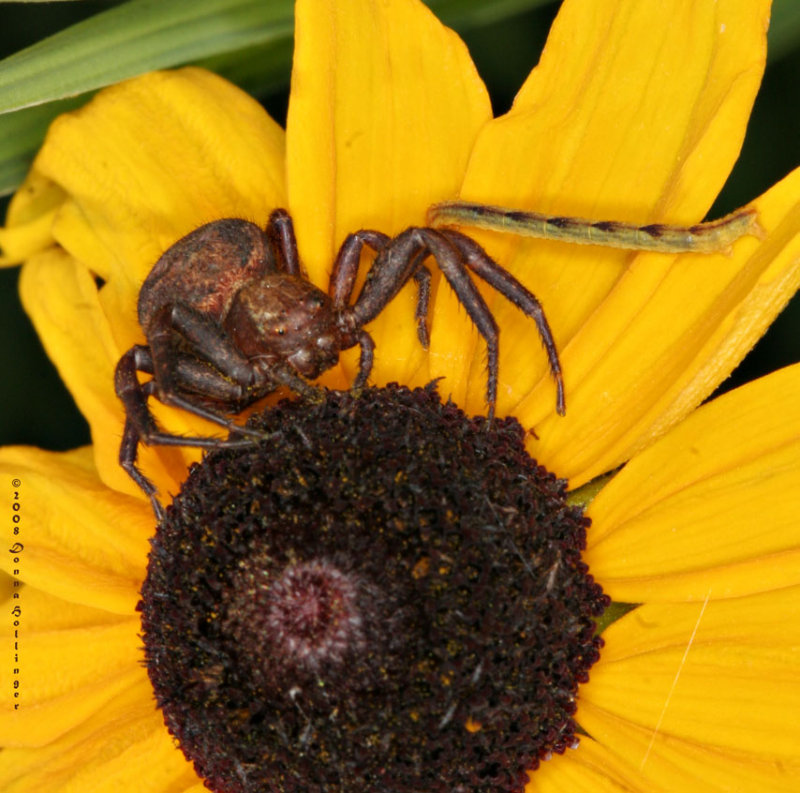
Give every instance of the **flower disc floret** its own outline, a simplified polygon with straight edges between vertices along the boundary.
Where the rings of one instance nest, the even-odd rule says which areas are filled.
[[[522,791],[532,770],[544,758],[578,744],[573,717],[578,686],[585,681],[602,645],[593,622],[609,602],[581,559],[588,519],[564,501],[565,484],[526,455],[523,428],[513,419],[468,418],[453,403],[442,404],[434,388],[412,390],[394,386],[354,394],[330,392],[321,405],[289,400],[251,420],[271,438],[255,448],[215,451],[194,467],[154,538],[140,605],[149,673],[169,730],[213,790],[230,792],[313,793],[324,791],[363,793]]]

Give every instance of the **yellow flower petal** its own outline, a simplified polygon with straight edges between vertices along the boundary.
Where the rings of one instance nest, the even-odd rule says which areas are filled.
[[[111,272],[129,280],[133,293],[130,308],[134,307],[139,285],[162,252],[179,238],[204,222],[224,216],[241,216],[263,224],[272,208],[284,202],[282,131],[252,98],[216,75],[194,68],[152,73],[106,89],[83,109],[56,119],[34,164],[34,169],[50,178],[68,193],[71,199],[55,222],[54,238],[78,259],[108,280]],[[91,156],[86,156],[87,141],[91,141]]]
[[[710,590],[716,599],[800,584],[800,438],[796,429],[800,424],[800,365],[794,365],[749,384],[702,407],[669,434],[630,462],[599,494],[587,510],[593,522],[585,558],[609,595],[617,601],[702,600]]]
[[[142,673],[140,680],[118,695],[82,725],[46,746],[35,749],[5,749],[0,755],[0,787],[7,793],[40,793],[44,791],[115,793],[122,791],[146,791],[150,793],[172,793],[196,790],[196,776],[190,765],[175,747],[163,724],[161,715],[156,711],[148,681]]]
[[[9,588],[1,606],[10,608],[21,599],[23,590],[26,610],[25,619],[25,631],[41,633],[118,624],[120,620],[120,615],[102,609],[66,601],[21,581],[20,576],[15,576],[19,586]],[[0,626],[0,635],[10,636],[11,626]],[[3,578],[13,579],[5,573],[1,573]],[[15,598],[11,597],[15,591],[20,597]]]
[[[356,0],[327,4],[323,13],[315,0],[302,0],[296,5],[296,35],[291,97],[287,125],[287,161],[290,209],[296,224],[301,255],[312,280],[325,288],[337,249],[348,233],[372,227],[392,235],[408,226],[423,223],[427,206],[457,193],[476,134],[492,116],[488,96],[463,43],[419,2]],[[377,343],[374,383],[384,383],[388,379],[407,381],[424,360],[414,321],[415,291],[410,285],[369,328]],[[351,374],[355,359],[352,355],[346,358]]]
[[[696,222],[708,210],[736,160],[764,67],[770,2],[725,0],[711,4],[680,0],[655,5],[629,0],[600,4],[587,0],[571,0],[562,4],[540,61],[520,91],[510,112],[486,127],[479,137],[464,183],[463,195],[466,199],[524,207],[561,214],[644,222],[656,220],[684,223]]]
[[[800,655],[800,586],[739,598],[718,601],[710,586],[708,602],[685,604],[647,604],[634,610],[607,629],[600,663],[592,669],[590,683],[581,689],[577,721],[595,737],[601,738],[583,716],[583,704],[644,728],[658,736],[670,737],[775,761],[798,761],[797,748],[800,743],[800,722],[787,716],[800,710],[800,688],[797,684],[797,671]],[[635,765],[643,758],[631,753]]]
[[[795,587],[750,597],[706,604],[675,604],[645,605],[608,628],[601,661],[592,671],[590,683],[582,688],[576,719],[592,736],[639,771],[647,781],[645,789],[716,791],[744,790],[789,791],[800,773],[797,750],[799,730],[790,716],[798,707],[797,666],[799,589]]]
[[[14,698],[9,685],[0,694],[0,742],[4,747],[43,746],[57,739],[83,722],[115,696],[143,677],[139,619],[131,617],[115,624],[104,624],[88,627],[40,632],[31,629],[26,618],[23,622],[23,640],[19,643],[20,689],[18,698]],[[33,609],[26,590],[22,603],[25,617]],[[20,708],[14,711],[15,702]]]
[[[800,168],[754,202],[764,231],[764,239],[743,238],[735,245],[732,255],[684,255],[674,258],[651,254],[638,257],[562,354],[567,394],[567,419],[546,413],[552,390],[539,388],[516,408],[516,416],[535,425],[542,441],[535,446],[535,456],[576,486],[624,462],[689,413],[732,371],[800,286]]]
[[[32,257],[23,267],[20,283],[21,298],[49,355],[91,427],[97,470],[106,485],[142,498],[142,494],[117,463],[124,419],[122,407],[113,389],[114,369],[124,349],[115,344],[109,321],[109,314],[103,310],[96,285],[88,269],[56,247]],[[163,487],[173,486],[185,474],[186,460],[193,458],[179,450],[159,447],[140,451],[141,464],[151,478]],[[170,427],[175,431],[185,431],[192,426],[184,411],[162,410],[156,411],[161,419],[168,415]]]
[[[55,216],[65,197],[64,192],[50,180],[35,171],[31,171],[12,199],[8,210],[5,228],[0,228],[0,266],[18,264],[52,243],[52,226]]]
[[[617,756],[616,765],[630,758],[631,775],[638,771],[640,781],[636,787],[622,787],[620,791],[641,790],[650,793],[730,793],[734,791],[757,791],[761,793],[787,793],[794,790],[800,769],[795,761],[785,762],[766,761],[750,754],[723,750],[657,733],[654,738],[653,730],[641,728],[623,719],[614,719],[590,706],[581,709],[581,717],[602,744],[607,756]]]
[[[520,92],[510,113],[487,126],[478,140],[461,194],[468,199],[565,215],[643,222],[662,221],[689,223],[702,219],[724,182],[738,154],[764,65],[769,1],[698,3],[687,0],[645,6],[635,0],[601,4],[586,0],[563,3],[540,62]],[[523,275],[543,301],[564,345],[615,282],[627,254],[504,240],[502,260],[518,275]]]
[[[669,3],[653,8],[631,0],[610,4],[578,0],[563,3],[541,60],[520,93],[511,112],[486,126],[480,135],[464,181],[463,198],[560,214],[633,221],[697,222],[706,213],[737,156],[764,64],[768,2]],[[630,253],[510,238],[507,234],[474,234],[501,264],[523,280],[541,299],[561,350],[565,352],[601,300],[613,289],[625,264],[633,259]],[[553,412],[553,390],[535,329],[506,300],[489,294],[491,306],[502,329],[499,412],[512,412],[542,435],[540,421]],[[437,317],[451,328],[452,344],[438,354],[456,360],[447,372],[456,378],[470,377],[468,409],[482,410],[485,380],[483,347],[452,304],[436,305]],[[567,381],[567,413],[576,414],[574,388]],[[582,449],[583,442],[559,447],[568,458]],[[535,405],[520,402],[538,382]],[[593,332],[593,344],[603,346],[603,337]]]
[[[24,497],[19,542],[24,545],[19,565],[14,565],[9,553],[0,557],[0,568],[11,574],[13,568],[20,568],[20,579],[44,591],[69,601],[99,608],[118,614],[130,615],[138,602],[137,592],[146,562],[149,535],[152,531],[152,518],[145,504],[110,490],[99,480],[92,459],[92,451],[89,447],[59,454],[28,447],[6,447],[0,451],[0,469],[7,481],[16,476],[21,480]]]
[[[7,614],[17,605],[22,609],[21,622],[22,643],[16,646],[21,689],[0,692],[4,701],[0,710],[0,731],[3,745],[37,745],[73,727],[131,683],[131,671],[139,675],[139,621],[101,610],[65,601],[27,584],[11,588],[2,605]],[[0,626],[0,638],[8,648],[14,646],[13,625],[8,622]],[[95,640],[97,644],[90,649],[88,643]],[[22,555],[22,573],[26,565]]]

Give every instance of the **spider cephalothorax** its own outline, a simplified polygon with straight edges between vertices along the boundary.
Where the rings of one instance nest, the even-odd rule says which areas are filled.
[[[489,418],[493,416],[497,393],[499,327],[469,274],[469,270],[503,295],[537,324],[557,387],[557,410],[564,414],[564,397],[559,362],[553,338],[539,302],[531,292],[493,260],[470,237],[448,228],[411,227],[392,239],[379,231],[361,230],[347,236],[333,264],[328,295],[312,284],[302,273],[291,219],[285,209],[273,211],[265,231],[243,219],[220,219],[196,229],[167,250],[155,264],[139,293],[138,314],[148,345],[135,345],[118,361],[114,387],[125,408],[126,422],[120,452],[120,464],[150,497],[158,515],[162,514],[155,487],[136,466],[138,443],[220,448],[249,445],[262,435],[233,423],[229,417],[282,385],[310,398],[319,397],[319,389],[308,382],[337,363],[340,351],[360,345],[360,364],[354,387],[362,387],[370,375],[375,345],[365,328],[412,278],[418,286],[416,320],[420,344],[428,346],[429,260],[436,263],[487,344],[487,398]],[[146,402],[149,396],[213,421],[233,432],[227,439],[171,435],[159,429]],[[377,253],[360,293],[351,304],[362,249],[365,245]],[[141,384],[136,372],[151,373],[153,379]]]

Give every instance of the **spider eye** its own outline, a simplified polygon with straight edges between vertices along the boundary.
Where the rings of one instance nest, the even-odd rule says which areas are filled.
[[[284,327],[277,327],[275,331],[278,336],[284,336],[286,332],[286,328]]]

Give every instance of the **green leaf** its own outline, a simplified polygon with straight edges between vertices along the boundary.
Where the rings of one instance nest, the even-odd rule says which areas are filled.
[[[770,26],[768,34],[768,60],[773,61],[795,50],[800,44],[800,2],[796,0],[775,0],[772,6]]]
[[[577,506],[584,510],[588,507],[601,490],[605,487],[616,474],[617,470],[597,477],[576,490],[570,491],[567,495],[567,503],[571,506]]]
[[[215,71],[258,96],[288,85],[291,59],[293,27],[293,5],[291,0],[131,0],[80,22],[0,62],[0,195],[11,193],[22,180],[52,118],[85,102],[93,90],[156,68],[166,68],[192,62]],[[462,30],[500,20],[549,1],[541,0],[428,0],[428,4],[447,24]]]
[[[224,77],[252,95],[262,97],[285,88],[289,83],[293,46],[293,37],[288,37],[229,53],[224,53],[197,61],[196,65],[203,67]]]
[[[95,89],[141,73],[193,61],[208,66],[249,90],[277,87],[288,82],[294,9],[290,0],[190,0],[132,0],[72,26],[0,62],[0,195],[11,193],[23,179],[53,117],[85,103]]]
[[[612,624],[639,606],[638,604],[620,603],[612,602],[602,615],[596,620],[596,635],[600,635]]]
[[[93,16],[0,61],[0,114],[86,92],[151,70],[173,66],[291,36],[293,25],[293,8],[291,0],[161,0],[132,0],[126,3]]]
[[[555,0],[493,0],[489,2],[485,0],[424,0],[426,5],[446,24],[458,30],[464,30],[472,27],[491,24],[539,6],[550,4]]]

